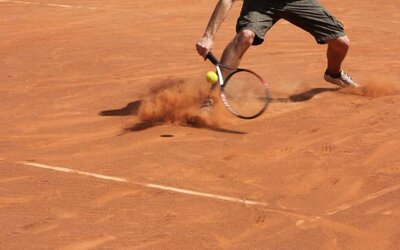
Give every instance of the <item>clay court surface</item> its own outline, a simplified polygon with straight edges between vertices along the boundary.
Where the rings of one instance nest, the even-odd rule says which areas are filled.
[[[323,4],[344,23],[353,46],[343,67],[364,87],[357,91],[339,90],[323,81],[322,75],[325,68],[325,47],[316,44],[310,35],[284,21],[279,22],[268,34],[265,44],[250,49],[241,65],[255,70],[268,80],[273,100],[266,113],[254,120],[245,121],[233,117],[220,105],[209,115],[198,108],[209,86],[204,79],[205,72],[213,69],[210,63],[202,60],[194,49],[195,41],[202,35],[216,1],[161,0],[143,1],[52,0],[14,1],[0,0],[0,249],[193,249],[216,248],[251,249],[400,249],[400,96],[399,91],[400,69],[399,0],[322,0]],[[234,24],[242,3],[237,3],[217,35],[214,52],[219,56],[234,34]]]

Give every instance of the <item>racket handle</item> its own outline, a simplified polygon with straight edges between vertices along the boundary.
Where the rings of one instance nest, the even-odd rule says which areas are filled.
[[[215,65],[219,64],[219,62],[217,58],[213,55],[211,51],[209,52],[208,53],[206,57],[206,59],[211,60],[209,61]]]

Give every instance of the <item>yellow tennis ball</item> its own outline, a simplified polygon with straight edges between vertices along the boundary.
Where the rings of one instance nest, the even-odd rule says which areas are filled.
[[[207,82],[211,83],[212,84],[216,84],[214,83],[218,82],[218,77],[216,73],[212,71],[210,71],[206,73],[206,78]]]

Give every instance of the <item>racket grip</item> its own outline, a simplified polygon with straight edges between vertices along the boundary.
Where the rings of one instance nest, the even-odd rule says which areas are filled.
[[[213,52],[208,52],[207,57],[206,55],[206,59],[211,60],[209,61],[215,65],[219,64],[219,62],[217,58],[211,53]]]

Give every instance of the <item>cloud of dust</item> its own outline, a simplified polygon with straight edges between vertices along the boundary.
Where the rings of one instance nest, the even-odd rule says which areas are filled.
[[[149,93],[144,96],[141,104],[138,110],[137,115],[140,121],[136,126],[137,130],[165,123],[171,123],[185,126],[217,128],[224,122],[223,114],[221,117],[219,114],[218,108],[209,113],[200,109],[202,103],[207,97],[209,93],[209,85],[203,83],[195,80],[189,81],[177,78],[171,78],[162,81],[150,89]]]
[[[399,79],[392,78],[388,77],[377,76],[373,76],[361,81],[360,82],[361,88],[345,88],[340,90],[340,92],[344,93],[357,95],[376,98],[389,95],[400,93],[399,83]]]

